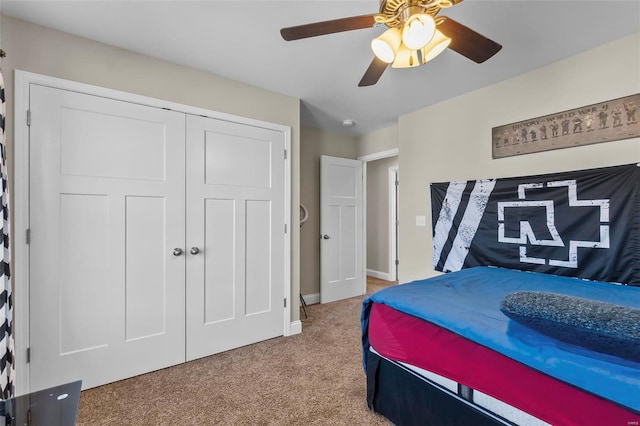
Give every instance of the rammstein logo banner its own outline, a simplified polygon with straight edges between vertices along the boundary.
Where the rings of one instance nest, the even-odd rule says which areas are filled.
[[[433,265],[435,270],[447,272],[475,266],[488,265],[640,286],[640,166],[634,164],[613,167],[526,177],[433,183],[431,189],[433,236]]]

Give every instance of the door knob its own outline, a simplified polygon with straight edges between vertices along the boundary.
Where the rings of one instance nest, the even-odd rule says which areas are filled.
[[[184,251],[180,248],[175,248],[173,251],[173,255],[176,256],[180,256],[183,252]]]
[[[193,255],[197,255],[200,251],[198,247],[193,247],[190,249],[190,253]]]
[[[324,234],[320,236],[322,237],[320,238],[326,239],[324,240],[329,239],[330,239],[330,236],[325,234]]]

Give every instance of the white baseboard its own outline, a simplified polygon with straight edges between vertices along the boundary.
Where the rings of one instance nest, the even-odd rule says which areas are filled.
[[[304,300],[307,305],[317,304],[320,303],[320,293],[312,293],[314,294],[302,295],[302,296]]]
[[[288,336],[290,336],[302,333],[302,323],[299,319],[298,321],[295,321],[291,322],[290,326],[290,330]]]
[[[388,281],[393,281],[390,277],[389,273],[382,272],[369,269],[367,269],[367,275],[376,278]]]

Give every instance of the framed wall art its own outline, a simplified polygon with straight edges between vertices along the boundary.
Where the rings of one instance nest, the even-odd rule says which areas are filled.
[[[640,137],[640,113],[637,108],[640,103],[640,93],[629,96],[522,121],[492,128],[492,155],[494,159],[512,156],[612,141]]]

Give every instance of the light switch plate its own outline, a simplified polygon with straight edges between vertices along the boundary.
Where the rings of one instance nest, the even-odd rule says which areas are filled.
[[[426,225],[426,216],[416,216],[416,226],[419,227],[425,227]]]

